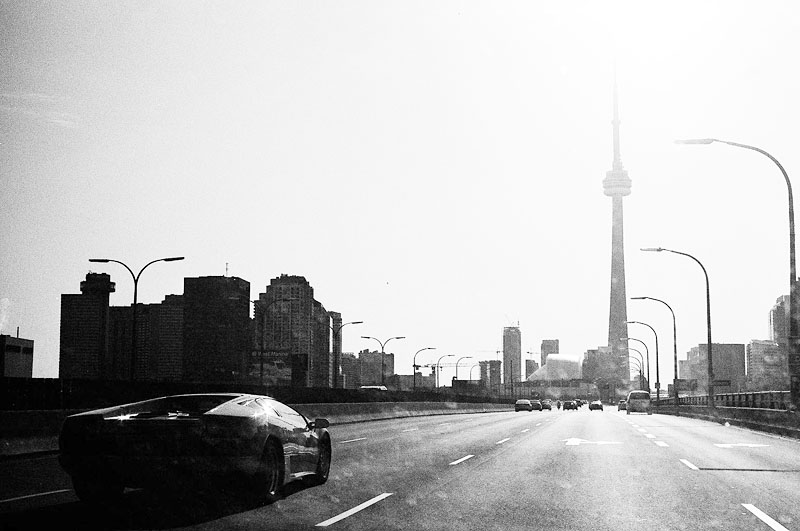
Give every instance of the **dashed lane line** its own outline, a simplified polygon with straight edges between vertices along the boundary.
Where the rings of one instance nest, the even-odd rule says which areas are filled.
[[[365,436],[361,438],[352,439],[350,440],[340,441],[340,444],[342,444],[366,440]]]
[[[474,457],[474,455],[467,455],[453,462],[449,463],[450,466],[453,466],[459,464],[468,460]]]
[[[407,429],[401,431],[403,432],[407,432],[416,431],[420,428],[411,428]]]
[[[71,492],[71,489],[62,489],[58,490],[50,491],[47,492],[39,493],[12,498],[0,500],[0,503],[8,503],[18,501],[20,500],[57,494],[68,492]]]
[[[669,446],[666,442],[660,441],[654,441],[655,444],[660,447],[669,447]]]
[[[693,470],[699,470],[699,468],[687,460],[685,459],[680,459],[680,463],[681,461],[684,465]]]
[[[326,527],[355,514],[372,505],[379,502],[393,494],[394,493],[384,493],[334,517],[317,524],[316,527]]]
[[[772,529],[776,531],[788,531],[788,529],[783,526],[778,522],[752,504],[741,504],[745,508],[766,524]]]
[[[648,433],[646,433],[643,435],[647,438],[652,439],[656,438],[656,435]]]
[[[521,433],[525,433],[529,431],[530,431],[529,427],[528,429],[525,429],[521,431]]]
[[[502,444],[511,439],[509,438],[505,438],[501,440],[496,442],[495,444],[497,445]]]

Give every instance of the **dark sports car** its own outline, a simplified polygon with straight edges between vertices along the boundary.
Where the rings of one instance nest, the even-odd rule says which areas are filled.
[[[169,396],[71,415],[65,419],[59,438],[61,466],[70,474],[76,493],[81,500],[92,503],[104,503],[120,497],[125,487],[157,487],[172,479],[181,480],[191,486],[198,480],[232,478],[260,501],[268,503],[278,499],[282,485],[300,477],[321,485],[327,480],[331,462],[331,442],[326,419],[307,420],[302,414],[268,396],[230,393],[170,395]]]

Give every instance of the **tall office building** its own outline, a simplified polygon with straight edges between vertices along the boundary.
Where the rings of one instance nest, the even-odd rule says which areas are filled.
[[[547,356],[551,354],[559,354],[559,339],[546,339],[542,340],[541,347],[541,367],[546,365]]]
[[[358,389],[361,385],[361,370],[359,357],[352,353],[342,353],[341,358],[341,371],[342,375],[341,380],[341,388],[352,389]]]
[[[613,374],[603,375],[610,380],[616,380],[618,386],[624,386],[629,380],[629,366],[627,340],[620,339],[628,337],[627,325],[626,286],[624,257],[623,218],[623,197],[631,193],[631,181],[622,164],[620,153],[618,100],[616,82],[615,80],[613,99],[613,146],[614,156],[611,170],[607,172],[603,185],[605,195],[612,198],[612,233],[610,301],[608,345],[610,347],[611,365],[615,369]]]
[[[250,295],[250,283],[240,278],[221,276],[184,278],[183,313],[183,368],[184,380],[198,382],[220,382],[243,381],[247,379],[248,360],[252,351],[252,333],[249,315]]]
[[[67,379],[76,378],[96,379],[109,378],[112,361],[109,355],[108,335],[109,323],[109,296],[115,289],[115,283],[111,282],[109,274],[89,272],[80,284],[81,294],[61,294],[61,313],[59,359],[59,377]]]
[[[333,387],[340,388],[344,386],[341,383],[341,370],[342,348],[342,340],[341,336],[342,330],[342,318],[340,313],[331,311],[329,313],[331,321],[332,343],[332,358],[330,371],[332,375]]]
[[[789,329],[788,325],[789,321],[789,295],[783,295],[777,299],[775,304],[769,314],[769,324],[770,340],[779,344],[784,348],[787,348],[788,343]]]
[[[257,305],[260,309],[255,321],[257,338],[263,337],[266,344],[267,355],[277,359],[283,359],[289,370],[289,384],[295,387],[332,387],[334,379],[333,363],[330,347],[330,316],[321,303],[314,299],[313,289],[303,276],[283,275],[272,279],[265,292],[260,294]]]
[[[747,391],[784,391],[789,389],[788,359],[786,349],[781,347],[778,343],[771,341],[752,340],[746,347],[747,379]],[[714,351],[714,360],[716,363],[716,351]]]
[[[34,350],[34,341],[32,340],[0,334],[0,375],[4,377],[25,378],[32,378],[32,374]]]
[[[521,332],[519,327],[504,327],[503,332],[503,383],[508,384],[521,381],[522,367],[522,357]]]
[[[745,344],[723,344],[713,343],[713,370],[715,383],[714,388],[715,392],[722,393],[741,392],[745,390],[746,367]],[[680,365],[681,373],[681,378],[697,380],[697,390],[706,391],[708,383],[708,349],[705,343],[691,349],[687,354],[687,363]],[[731,385],[720,385],[724,381],[729,381]]]

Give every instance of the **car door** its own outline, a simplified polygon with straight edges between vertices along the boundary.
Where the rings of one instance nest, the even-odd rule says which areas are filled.
[[[285,404],[276,401],[271,404],[284,422],[288,424],[287,436],[291,454],[291,473],[310,472],[316,469],[318,450],[318,443],[316,434],[311,430],[305,417]]]

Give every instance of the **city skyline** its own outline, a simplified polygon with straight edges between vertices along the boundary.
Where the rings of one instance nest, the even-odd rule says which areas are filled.
[[[578,357],[607,343],[609,256],[608,202],[600,183],[611,161],[609,129],[615,63],[626,169],[635,177],[633,194],[625,200],[625,265],[628,297],[647,296],[665,300],[675,309],[679,358],[705,340],[704,283],[698,268],[677,256],[640,252],[639,248],[661,246],[691,253],[704,263],[710,276],[714,342],[743,344],[770,337],[766,313],[787,290],[786,185],[769,160],[728,146],[676,146],[674,139],[715,137],[759,146],[776,156],[794,179],[800,167],[792,125],[800,118],[797,75],[786,67],[800,43],[795,26],[800,7],[780,3],[754,11],[741,4],[675,2],[658,11],[628,2],[563,6],[510,4],[501,9],[478,3],[427,5],[348,2],[343,6],[277,5],[202,6],[108,3],[39,6],[13,2],[3,4],[3,28],[9,44],[0,54],[7,73],[0,82],[0,150],[6,208],[0,214],[0,332],[35,340],[34,376],[57,375],[60,297],[89,271],[101,272],[88,258],[106,256],[138,268],[159,256],[186,256],[185,261],[151,266],[141,277],[138,302],[149,305],[181,291],[183,278],[226,274],[249,280],[253,300],[269,279],[284,273],[303,275],[313,283],[318,299],[348,320],[363,320],[357,331],[345,329],[342,352],[358,352],[373,345],[358,336],[407,337],[393,346],[398,374],[410,373],[413,353],[427,346],[438,350],[419,354],[420,365],[447,353],[491,361],[502,348],[500,330],[517,323],[524,332],[522,352],[537,352],[543,338],[560,338],[560,354]],[[629,301],[627,318],[651,324],[660,334],[662,389],[672,379],[671,315],[657,303]],[[102,266],[116,284],[111,306],[131,306],[134,285],[122,267]],[[654,347],[652,337],[638,330],[630,332]],[[447,367],[441,378],[447,383],[455,372]]]

